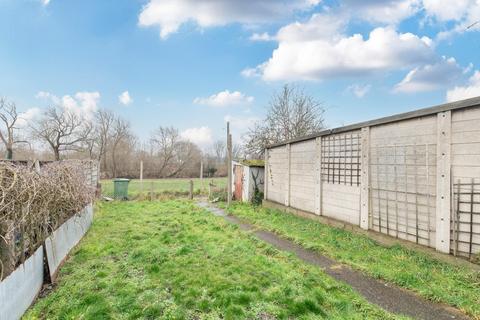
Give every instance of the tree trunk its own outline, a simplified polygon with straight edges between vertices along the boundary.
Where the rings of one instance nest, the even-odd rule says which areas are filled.
[[[9,147],[7,147],[6,154],[6,159],[8,160],[12,160],[13,158],[13,148]]]
[[[53,149],[54,153],[54,157],[56,161],[59,161],[60,159],[60,154],[59,149],[58,147],[54,147]]]

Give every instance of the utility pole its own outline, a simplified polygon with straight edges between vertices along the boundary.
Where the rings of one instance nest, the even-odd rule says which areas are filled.
[[[227,191],[228,189],[227,196],[227,205],[231,205],[232,193],[232,142],[232,137],[230,133],[230,125],[228,121],[227,124],[227,160],[228,180],[228,184]]]

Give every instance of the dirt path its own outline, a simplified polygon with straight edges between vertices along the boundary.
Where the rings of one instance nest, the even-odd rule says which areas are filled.
[[[197,203],[202,207],[247,231],[251,231],[255,236],[281,250],[293,253],[302,260],[310,264],[323,268],[328,275],[349,285],[362,295],[371,303],[375,304],[388,311],[397,314],[405,315],[413,318],[430,320],[457,319],[470,319],[455,309],[441,304],[437,304],[426,300],[409,291],[373,278],[311,250],[307,250],[291,241],[281,238],[273,233],[264,230],[260,230],[255,226],[245,223],[236,217],[228,214],[223,210],[212,206],[206,202]]]

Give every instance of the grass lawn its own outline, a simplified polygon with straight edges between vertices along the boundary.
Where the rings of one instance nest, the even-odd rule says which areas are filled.
[[[246,204],[235,203],[228,211],[233,214],[253,224],[295,241],[307,248],[312,249],[351,266],[375,277],[384,279],[403,287],[411,289],[431,300],[445,303],[458,308],[480,320],[480,272],[471,270],[467,267],[454,266],[445,262],[441,262],[424,254],[398,245],[388,248],[379,245],[374,241],[365,236],[359,235],[343,230],[324,225],[320,223],[272,209],[256,208]]]
[[[122,202],[102,203],[98,205],[93,226],[60,271],[57,286],[49,295],[40,299],[26,315],[26,319],[214,319],[391,319],[395,317],[368,303],[350,288],[331,279],[318,268],[305,264],[292,255],[280,252],[220,218],[210,214],[187,201],[173,200],[158,202]]]
[[[226,188],[227,182],[227,177],[223,177],[219,178],[204,178],[202,182],[199,178],[189,179],[178,178],[170,179],[144,179],[143,184],[143,193],[146,197],[151,192],[152,188],[156,197],[164,195],[172,195],[177,196],[188,195],[189,191],[189,186],[190,180],[194,180],[194,193],[198,195],[200,194],[204,195],[208,194],[208,186],[212,179],[217,189],[218,188]],[[129,182],[129,197],[134,198],[132,199],[138,198],[142,191],[140,180],[134,179]],[[113,180],[101,180],[102,188],[102,194],[108,196],[113,196]]]

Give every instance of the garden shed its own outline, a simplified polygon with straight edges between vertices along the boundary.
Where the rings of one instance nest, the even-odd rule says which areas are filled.
[[[232,181],[233,186],[232,187],[234,199],[240,201],[251,202],[255,194],[255,189],[259,192],[263,193],[264,183],[264,161],[260,160],[243,160],[239,161],[232,161],[233,178]]]
[[[265,156],[265,203],[277,204],[309,214],[327,217],[398,238],[434,248],[441,252],[470,257],[480,252],[480,97],[437,106],[320,132],[309,136],[268,146]]]

